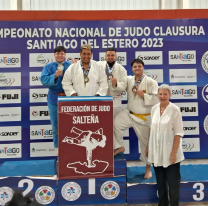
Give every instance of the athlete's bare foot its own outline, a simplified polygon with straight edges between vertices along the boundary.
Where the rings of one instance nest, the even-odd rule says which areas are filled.
[[[118,148],[114,150],[114,156],[118,154],[119,153],[121,153],[125,151],[125,148],[123,147],[119,147],[121,148]]]
[[[144,177],[145,179],[149,179],[152,178],[151,165],[146,165],[146,171]]]

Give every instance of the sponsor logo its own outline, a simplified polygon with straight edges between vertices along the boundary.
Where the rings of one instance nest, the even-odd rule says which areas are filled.
[[[144,74],[149,77],[153,79],[159,83],[163,83],[163,70],[161,69],[151,69],[153,70],[149,69],[148,70],[144,70]]]
[[[29,66],[32,67],[42,67],[49,63],[51,63],[55,60],[54,55],[53,53],[30,53],[29,56]]]
[[[9,187],[0,187],[0,205],[4,206],[4,205],[12,199],[13,195],[13,190]]]
[[[207,86],[206,84],[202,90],[202,96],[204,100],[208,103],[208,83]]]
[[[35,106],[37,107],[33,106],[35,107],[30,107],[30,120],[49,120],[50,118],[48,108],[47,106]]]
[[[126,52],[118,52],[116,53],[117,55],[117,60],[116,58],[117,63],[122,64],[120,65],[126,66],[127,64],[127,56]],[[100,52],[99,55],[99,61],[105,61],[105,54],[107,53],[103,52]]]
[[[3,107],[5,108],[0,108],[0,122],[16,121],[21,121],[21,107]]]
[[[138,58],[142,60],[159,60],[160,56],[144,56],[140,55],[136,58]]]
[[[201,63],[202,67],[207,74],[208,72],[208,51],[206,51],[203,55],[201,59]]]
[[[48,90],[49,89],[42,88],[44,89],[40,88],[42,89],[30,89],[30,102],[47,102]]]
[[[41,72],[30,72],[30,86],[42,85],[42,84],[39,78],[40,78],[41,74]]]
[[[183,121],[184,136],[185,135],[199,135],[199,122],[197,121]]]
[[[196,51],[169,51],[169,64],[196,64]]]
[[[52,63],[53,62],[53,58],[44,58],[44,55],[43,54],[39,54],[37,57],[37,63],[40,64],[45,65],[49,63]]]
[[[52,136],[52,130],[53,129],[49,130],[42,129],[38,131],[33,131],[31,132],[31,136],[39,136],[39,135],[43,137],[51,135],[49,136]]]
[[[21,157],[21,144],[2,144],[4,145],[0,145],[0,158],[17,158]]]
[[[34,97],[34,99],[40,98],[47,97],[47,94],[40,94],[34,93],[33,92],[32,97]]]
[[[46,204],[50,204],[54,199],[55,197],[55,193],[53,189],[51,187],[47,186],[43,186],[41,187],[40,187],[36,190],[35,195],[36,200],[41,204],[46,205]]]
[[[5,99],[19,99],[19,94],[12,94],[14,95],[10,94],[2,94],[0,97],[0,99],[4,100]]]
[[[16,135],[20,132],[2,132],[1,134],[0,132],[0,136],[18,136]]]
[[[17,73],[0,73],[0,87],[13,86],[21,86],[21,73],[19,72],[15,72]]]
[[[81,58],[80,57],[80,53],[66,53],[66,61],[71,62],[74,60],[80,60]],[[93,58],[93,54],[91,58],[92,60]]]
[[[184,130],[196,130],[197,127],[183,127]]]
[[[37,99],[38,98],[38,94],[37,93],[33,93],[32,96],[33,97],[35,98],[33,99]]]
[[[198,103],[196,102],[191,102],[193,103],[188,102],[184,103],[173,103],[178,106],[182,114],[182,116],[198,116]]]
[[[64,199],[68,201],[73,201],[77,200],[80,196],[82,191],[81,192],[81,188],[80,185],[74,182],[69,182],[65,184],[62,188],[61,193]]]
[[[188,54],[180,53],[177,55],[170,55],[170,59],[176,59],[185,60],[194,59],[194,55],[192,54]]]
[[[0,54],[0,67],[21,67],[20,60],[21,56],[20,58],[20,54]]]
[[[13,103],[21,103],[21,91],[20,89],[16,89],[14,90],[0,90],[0,104]]]
[[[39,111],[39,115],[42,116],[49,116],[49,111]]]
[[[171,82],[195,82],[197,81],[196,74],[196,69],[169,69],[170,81]]]
[[[204,125],[204,129],[207,135],[208,135],[208,115],[207,115],[204,120],[203,127]]]
[[[52,132],[51,125],[31,125],[30,128],[30,139],[52,139]]]
[[[66,61],[71,62],[74,60],[78,59],[76,60],[78,60],[82,59],[80,57],[80,53],[66,53]],[[92,59],[92,58],[91,57],[91,59]]]
[[[20,149],[18,148],[9,148],[5,147],[2,149],[0,149],[0,153],[9,154],[14,153],[12,154],[16,153],[19,153],[20,151]]]
[[[135,54],[135,58],[139,58],[139,59],[143,60],[144,64],[147,65],[158,65],[163,64],[163,55],[162,51],[145,51],[143,52],[136,52]]]
[[[37,111],[33,111],[32,114],[34,117],[38,116],[38,112]]]
[[[53,156],[57,156],[57,150],[58,149],[54,148],[54,143],[52,142],[39,142],[37,143],[30,143],[30,157],[38,157]]]
[[[117,63],[121,64],[122,65],[126,65],[125,61],[126,63],[126,54],[124,51],[124,54],[119,56],[118,54],[117,56],[117,60],[116,58]]]
[[[195,94],[196,92],[196,90],[192,89],[182,89],[182,88],[178,90],[172,90],[172,94],[174,95],[177,94],[186,95],[184,96]]]
[[[182,141],[182,147],[184,152],[200,152],[200,143],[199,138],[183,138]]]
[[[188,85],[190,86],[171,86],[171,99],[196,99],[197,97],[197,86],[193,85]]]
[[[72,61],[77,59],[78,60],[82,59],[79,57],[71,58],[73,57],[68,57],[67,60],[68,62],[72,62]]]
[[[181,107],[180,110],[182,112],[196,112],[196,107]]]
[[[32,151],[33,152],[46,152],[48,150],[46,149],[35,149],[33,146]]]
[[[112,181],[107,181],[103,183],[100,189],[100,192],[102,196],[106,199],[110,199],[108,200],[114,199],[118,196],[120,192],[120,188],[118,184],[116,182]]]

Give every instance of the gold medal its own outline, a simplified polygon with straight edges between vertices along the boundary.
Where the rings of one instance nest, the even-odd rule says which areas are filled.
[[[88,83],[89,81],[89,80],[88,76],[84,76],[84,83]]]
[[[143,93],[146,93],[146,90],[143,90]]]
[[[114,77],[113,76],[112,74],[108,74],[108,80],[109,80]]]
[[[137,92],[137,88],[135,87],[133,87],[132,90],[133,93],[136,93]]]

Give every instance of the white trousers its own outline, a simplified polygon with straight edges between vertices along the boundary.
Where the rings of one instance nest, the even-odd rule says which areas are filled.
[[[147,164],[151,165],[150,164],[147,160],[146,156],[145,155],[145,151],[148,143],[149,133],[149,125],[147,124],[141,124],[133,119],[130,114],[128,109],[124,109],[123,111],[116,115],[116,116],[114,119],[114,149],[116,149],[122,147],[123,147],[123,131],[128,128],[133,127],[134,130],[139,140],[141,151],[140,160]]]
[[[116,115],[122,111],[121,108],[122,107],[113,107],[113,117],[115,118]]]

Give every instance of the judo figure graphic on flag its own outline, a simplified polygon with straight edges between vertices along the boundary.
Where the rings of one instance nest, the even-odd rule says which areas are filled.
[[[69,163],[67,164],[67,168],[75,169],[74,170],[75,172],[81,174],[85,174],[83,175],[89,174],[102,173],[106,170],[109,165],[109,163],[105,161],[99,160],[92,160],[92,155],[93,155],[92,151],[99,146],[99,147],[104,148],[106,144],[106,137],[103,133],[103,129],[101,128],[98,130],[94,132],[88,130],[86,131],[81,130],[75,127],[71,128],[71,133],[74,133],[78,135],[75,137],[70,137],[66,136],[63,140],[62,142],[65,142],[69,144],[73,144],[87,148],[86,149],[86,162],[81,163],[83,162],[77,161],[79,162]],[[88,168],[88,171],[86,171],[86,168]],[[98,166],[99,164],[99,168],[98,170]]]

